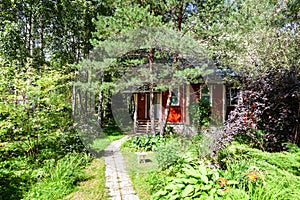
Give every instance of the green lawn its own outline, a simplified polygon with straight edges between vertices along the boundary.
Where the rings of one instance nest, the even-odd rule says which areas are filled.
[[[130,177],[135,191],[138,195],[141,200],[149,200],[150,198],[150,194],[149,189],[150,185],[149,184],[146,180],[149,172],[153,172],[157,170],[157,164],[154,158],[154,154],[150,152],[148,154],[146,157],[146,163],[138,163],[137,156],[134,152],[129,152],[123,151],[122,153],[125,161],[126,167],[126,169]]]
[[[97,158],[94,158],[92,162],[86,167],[85,172],[89,178],[85,181],[80,183],[77,187],[75,191],[64,198],[66,200],[76,200],[80,199],[87,200],[104,200],[108,199],[108,191],[105,185],[105,163],[103,155],[105,149],[111,142],[119,139],[125,136],[117,130],[113,129],[108,129],[107,137],[98,138],[95,140],[92,146],[97,155]]]
[[[75,200],[82,199],[87,200],[91,199],[96,200],[103,200],[107,199],[108,195],[107,197],[108,192],[105,185],[105,167],[104,158],[102,157],[103,158],[98,158],[93,160],[90,164],[85,170],[86,174],[90,177],[85,181],[80,183],[75,192],[72,193],[64,198],[66,200]]]

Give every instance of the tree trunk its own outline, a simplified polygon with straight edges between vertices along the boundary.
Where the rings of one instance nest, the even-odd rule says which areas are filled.
[[[160,129],[160,136],[163,136],[164,134],[165,129],[167,124],[167,120],[169,115],[171,103],[173,89],[170,87],[168,91],[169,92],[166,105],[165,111],[163,117],[162,115],[163,119],[161,120]]]
[[[165,112],[165,113],[162,120],[161,119],[160,132],[161,137],[164,133],[167,123],[168,116],[170,111],[171,102],[172,98],[172,94],[173,90],[172,87],[170,87],[168,92],[169,92],[166,105]],[[174,60],[173,61],[174,67],[176,67],[176,63],[178,62],[178,55],[177,52],[174,56]]]
[[[77,102],[77,98],[76,94],[77,96],[76,92],[77,88],[76,88],[75,84],[73,84],[72,97],[72,119],[75,120],[76,110]],[[76,83],[76,78],[77,76],[75,72],[75,74],[74,80]]]
[[[45,63],[45,59],[44,48],[44,23],[42,19],[40,19],[40,43],[41,47],[40,45],[40,59],[39,61],[41,65]]]
[[[173,91],[172,87],[170,87],[166,105],[165,112],[161,121],[160,128],[160,135],[163,136],[167,123],[167,121],[170,110],[172,95],[172,91]],[[177,26],[177,31],[180,32],[182,28],[183,16],[183,2],[181,2],[179,8],[177,15],[177,25],[175,21],[175,26]],[[178,54],[176,53],[174,54],[173,67],[177,68],[176,67],[176,63],[178,62]]]
[[[101,129],[102,126],[102,112],[103,108],[102,110],[103,96],[103,90],[100,88],[98,99],[98,113],[97,118],[98,124]],[[100,84],[102,85],[103,81],[103,74],[102,72],[100,76],[101,76]]]
[[[153,62],[154,58],[153,53],[153,49],[150,48],[148,56],[149,65],[150,75],[150,107],[150,114],[151,128],[150,132],[154,137],[155,135],[155,124],[154,107],[154,97],[153,80]]]
[[[154,91],[152,86],[151,85],[150,92],[150,112],[151,128],[151,133],[154,137],[156,133],[155,126],[155,121],[154,106]]]
[[[177,28],[178,32],[180,32],[182,28],[183,16],[183,2],[181,2],[179,7],[179,11],[177,17]]]
[[[33,41],[33,32],[32,34],[33,30],[32,31],[33,27],[33,18],[32,7],[30,10],[29,25],[29,54],[30,58],[33,58],[33,44],[34,46]]]
[[[296,124],[294,128],[294,139],[293,143],[297,145],[300,145],[300,144],[299,137],[300,139],[299,129],[300,125],[298,124]],[[298,119],[300,116],[300,103],[299,101],[298,108]]]

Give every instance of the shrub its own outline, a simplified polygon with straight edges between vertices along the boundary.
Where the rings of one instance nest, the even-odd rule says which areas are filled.
[[[0,162],[0,199],[5,200],[9,200],[22,199],[24,193],[29,189],[30,185],[34,183],[35,179],[32,174],[33,172],[33,167],[29,159],[27,158],[21,157],[19,158],[14,158],[10,160],[5,160]]]
[[[66,156],[57,161],[53,159],[49,160],[45,163],[44,167],[35,172],[34,174],[39,181],[30,188],[29,192],[25,194],[24,200],[28,199],[32,200],[37,199],[45,199],[49,200],[53,199],[54,200],[59,199],[70,193],[74,189],[74,185],[78,182],[86,178],[82,170],[91,160],[91,157],[87,155],[77,154],[67,154]]]
[[[224,137],[223,131],[219,129],[212,130],[211,128],[211,130],[203,131],[203,133],[199,135],[196,135],[191,138],[191,144],[189,147],[189,151],[193,152],[200,158],[211,158],[215,156],[217,151],[221,149],[225,148],[225,144],[228,142],[228,138]]]
[[[202,99],[197,102],[195,102],[189,106],[188,110],[192,120],[193,125],[198,128],[199,133],[205,127],[209,127],[211,119],[211,109],[210,102],[206,100],[202,100]]]
[[[242,89],[242,103],[238,105],[234,111],[232,111],[226,123],[225,130],[228,134],[241,135],[247,136],[251,143],[257,143],[259,148],[271,151],[278,151],[286,149],[284,143],[289,142],[300,145],[300,138],[299,134],[300,126],[299,120],[300,84],[300,72],[299,67],[292,67],[288,71],[273,67],[262,73],[262,75],[258,77],[247,77],[242,80],[243,85]],[[258,133],[256,129],[263,131]]]
[[[179,161],[181,157],[182,150],[182,146],[180,146],[179,142],[175,140],[163,146],[160,146],[157,151],[155,155],[155,159],[156,159],[158,164],[160,168],[165,169],[169,167],[169,166],[176,165]]]
[[[220,196],[225,195],[224,189],[224,185],[218,184],[221,177],[219,175],[218,171],[205,167],[204,163],[198,163],[198,165],[191,165],[187,163],[182,165],[181,170],[177,173],[175,177],[171,177],[167,179],[165,187],[162,188],[151,197],[155,200],[158,199],[204,199],[214,199]],[[233,181],[228,181],[227,184],[230,185],[237,183]]]
[[[64,133],[60,135],[59,141],[62,149],[64,152],[65,153],[72,153],[77,152],[75,153],[87,152],[87,150],[81,139],[79,135],[76,131],[77,130],[72,129],[71,130]]]
[[[122,149],[126,149],[129,151],[157,151],[157,150],[160,146],[165,144],[170,140],[172,139],[161,136],[150,136],[146,135],[144,136],[134,136],[129,138],[123,143],[121,147]]]

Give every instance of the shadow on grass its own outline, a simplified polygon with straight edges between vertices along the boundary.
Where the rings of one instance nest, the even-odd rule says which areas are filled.
[[[114,153],[104,149],[112,142],[116,140],[120,139],[125,136],[118,127],[114,126],[109,126],[103,130],[104,135],[100,136],[94,140],[89,151],[95,158],[90,165],[86,167],[86,172],[89,177],[86,181],[82,182],[78,187],[76,191],[67,196],[64,200],[90,199],[99,199],[104,200],[109,199],[108,190],[105,184],[105,164],[104,155],[110,154]]]
[[[109,126],[105,128],[104,129],[103,134],[104,135],[99,137],[94,140],[92,146],[91,144],[91,148],[88,149],[91,154],[96,158],[100,158],[104,156],[104,154],[108,153],[110,152],[106,152],[105,149],[110,143],[116,140],[123,138],[126,135],[116,126]]]
[[[150,159],[145,159],[145,163],[154,162]]]

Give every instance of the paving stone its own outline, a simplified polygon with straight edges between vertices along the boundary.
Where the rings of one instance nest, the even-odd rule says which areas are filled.
[[[104,153],[106,169],[105,173],[106,179],[106,186],[108,187],[110,196],[111,196],[110,200],[139,200],[138,196],[135,193],[132,187],[130,178],[126,171],[125,167],[125,163],[122,155],[120,151],[119,152],[119,148],[122,143],[126,138],[127,137],[125,137],[121,139],[113,142],[105,149]]]
[[[139,200],[138,196],[134,195],[124,195],[123,197],[122,195],[122,200]]]
[[[135,193],[133,189],[132,188],[132,187],[125,186],[127,187],[122,187],[121,192],[122,196],[131,194],[135,195]]]

